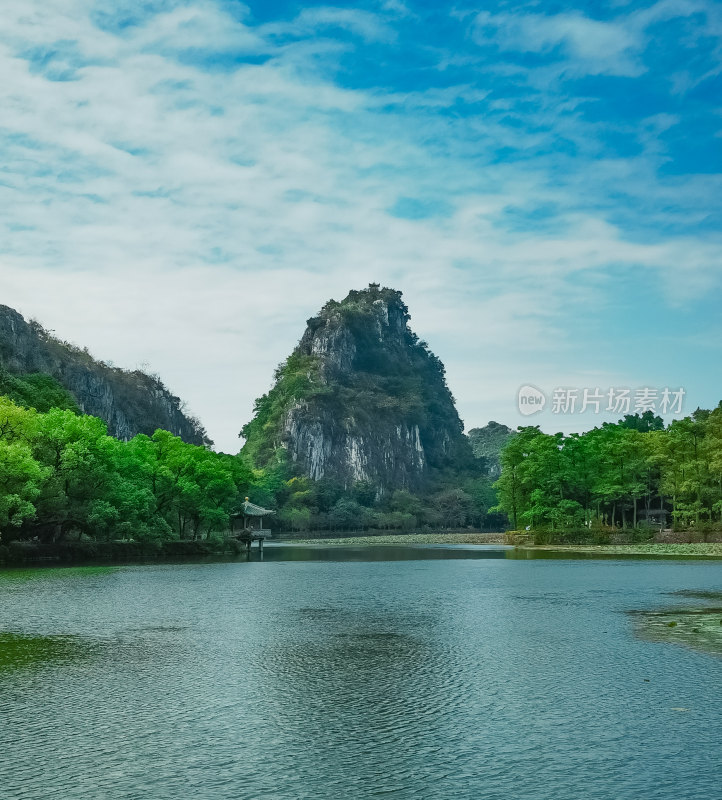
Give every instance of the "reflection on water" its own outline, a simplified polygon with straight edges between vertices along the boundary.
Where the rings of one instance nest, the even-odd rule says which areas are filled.
[[[65,635],[37,636],[7,632],[0,632],[0,673],[5,670],[27,668],[53,661],[79,659],[87,654],[87,647],[78,637]]]
[[[502,549],[414,547],[334,548],[267,546],[263,562],[116,568],[111,570],[37,570],[29,578],[0,574],[0,756],[3,800],[179,798],[263,800],[396,798],[522,800],[708,800],[718,792],[721,661],[709,653],[633,635],[642,616],[625,613],[634,608],[652,617],[677,602],[668,593],[686,591],[685,602],[711,613],[720,581],[718,564],[623,561],[510,560]]]
[[[504,559],[514,548],[502,545],[365,545],[303,545],[285,544],[269,542],[264,546],[263,561],[376,561],[380,562],[397,561],[467,559]],[[252,557],[259,558],[258,550],[254,549]]]
[[[713,601],[722,601],[722,591],[706,590],[692,590],[685,589],[668,593],[672,596],[676,596],[699,599]]]
[[[9,585],[20,584],[27,581],[45,581],[49,579],[62,580],[76,580],[80,578],[87,580],[95,576],[105,576],[115,571],[118,567],[110,566],[94,566],[42,567],[24,568],[20,567],[5,569],[0,569],[0,585],[7,589]]]

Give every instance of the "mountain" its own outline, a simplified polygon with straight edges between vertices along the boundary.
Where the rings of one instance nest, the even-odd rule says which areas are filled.
[[[395,489],[418,490],[445,473],[470,463],[473,457],[450,392],[446,384],[443,364],[409,328],[409,314],[400,292],[373,284],[363,291],[351,291],[342,302],[330,300],[315,317],[309,319],[301,340],[287,360],[277,369],[272,389],[257,401],[253,419],[240,432],[247,439],[242,451],[257,468],[286,460],[299,473],[314,479],[331,479],[348,487],[359,481],[373,484],[379,494]]]
[[[474,428],[469,431],[468,436],[475,457],[484,460],[488,476],[498,478],[501,473],[501,467],[500,456],[501,452],[509,440],[515,433],[512,429],[503,424],[492,421],[482,428]]]
[[[204,429],[197,420],[184,413],[180,399],[169,392],[158,378],[139,371],[128,371],[113,367],[92,358],[87,350],[57,339],[36,322],[28,322],[14,309],[0,304],[0,367],[12,375],[37,380],[43,376],[50,376],[70,393],[82,412],[102,418],[108,425],[109,434],[121,439],[129,439],[139,433],[152,434],[158,427],[167,430],[191,444],[210,444]]]

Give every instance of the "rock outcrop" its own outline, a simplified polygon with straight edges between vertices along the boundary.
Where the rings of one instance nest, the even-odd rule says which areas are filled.
[[[51,375],[72,394],[82,412],[99,417],[106,421],[110,434],[120,439],[128,439],[139,433],[151,434],[158,428],[165,429],[193,444],[211,444],[199,422],[183,412],[180,399],[168,391],[159,379],[139,371],[127,371],[113,367],[93,359],[87,351],[56,339],[35,322],[27,322],[16,310],[0,304],[0,364],[11,373],[45,373]]]
[[[254,418],[240,433],[247,439],[243,451],[259,468],[285,459],[300,473],[314,479],[331,479],[348,487],[356,482],[371,482],[380,493],[398,488],[417,490],[446,471],[467,464],[473,457],[445,379],[443,365],[408,327],[409,314],[399,292],[372,284],[364,291],[353,291],[341,302],[329,301],[317,316],[310,319],[300,342],[286,362],[278,368],[272,390],[257,401]]]

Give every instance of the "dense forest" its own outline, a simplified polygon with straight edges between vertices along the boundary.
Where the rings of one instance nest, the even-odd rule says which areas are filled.
[[[498,518],[487,514],[496,501],[490,479],[478,469],[445,481],[423,496],[399,490],[380,497],[377,486],[362,481],[346,487],[330,479],[315,481],[299,475],[282,459],[263,469],[253,469],[245,456],[216,453],[206,447],[189,444],[168,432],[159,429],[151,436],[140,434],[126,442],[110,436],[102,419],[80,414],[71,395],[47,374],[13,375],[0,372],[0,545],[19,540],[54,541],[138,541],[205,540],[226,535],[244,497],[277,512],[273,526],[281,530],[405,529],[480,526],[486,521],[498,525]]]
[[[237,457],[214,453],[205,447],[187,444],[167,431],[158,430],[151,436],[140,434],[126,443],[108,435],[106,424],[98,418],[77,413],[72,407],[53,407],[37,411],[44,405],[36,400],[28,408],[5,396],[0,398],[0,530],[3,542],[17,538],[62,539],[70,537],[125,538],[203,537],[227,525],[240,491],[249,486],[250,472]],[[27,377],[19,382],[31,387],[39,384],[44,394],[50,394],[48,383]]]
[[[506,512],[514,529],[528,528],[535,532],[537,541],[570,541],[582,538],[602,542],[607,541],[611,533],[625,528],[628,538],[645,538],[663,526],[672,525],[677,529],[697,531],[703,536],[722,527],[722,409],[721,405],[711,411],[699,409],[690,416],[673,422],[665,428],[662,419],[647,411],[642,415],[629,415],[618,423],[608,423],[582,434],[545,434],[536,427],[523,427],[509,439],[501,455],[502,474],[495,486],[499,495],[499,510]]]
[[[44,374],[12,375],[0,369],[0,549],[14,542],[169,542],[224,540],[245,496],[276,512],[272,526],[280,531],[427,530],[472,527],[530,529],[538,541],[608,541],[611,533],[625,531],[628,538],[646,538],[665,524],[702,534],[722,528],[722,404],[712,411],[700,410],[667,426],[649,412],[579,434],[545,434],[537,427],[524,427],[514,433],[494,422],[474,435],[475,451],[487,453],[416,494],[404,489],[384,492],[367,480],[345,485],[328,478],[312,481],[282,457],[262,469],[254,469],[247,456],[216,453],[207,447],[190,444],[164,430],[123,441],[108,435],[106,424],[98,418],[80,414],[72,396],[53,378]],[[494,484],[497,458],[502,472]]]

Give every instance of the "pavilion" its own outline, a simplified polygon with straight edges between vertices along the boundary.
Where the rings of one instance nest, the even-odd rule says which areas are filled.
[[[263,521],[265,516],[276,514],[275,510],[270,510],[250,502],[247,496],[241,506],[241,511],[233,517],[243,519],[243,528],[238,534],[241,538],[252,537],[269,537],[272,535],[271,530],[263,527]]]

